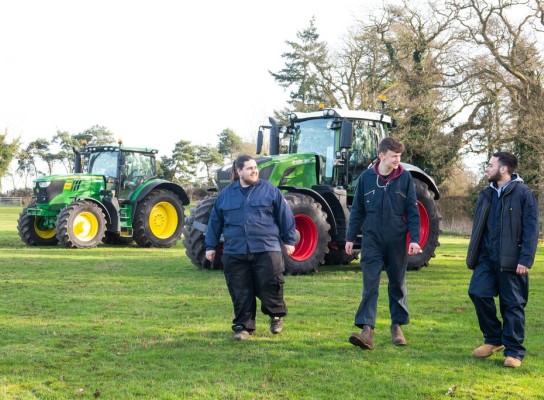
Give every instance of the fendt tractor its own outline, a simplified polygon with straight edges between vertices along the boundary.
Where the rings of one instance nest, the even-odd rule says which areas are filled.
[[[75,148],[74,174],[45,176],[34,179],[33,200],[21,213],[18,220],[18,234],[27,245],[43,246],[59,244],[68,248],[91,248],[103,242],[111,244],[129,244],[134,241],[141,247],[172,247],[180,239],[184,220],[184,206],[190,203],[188,197],[182,186],[156,178],[156,149],[124,147],[120,140],[118,145],[85,145],[79,150]]]
[[[289,114],[289,126],[279,126],[273,118],[269,118],[270,125],[260,127],[257,139],[257,155],[261,152],[263,141],[263,129],[269,129],[269,155],[257,159],[260,178],[271,182],[281,189],[295,216],[297,241],[294,253],[290,256],[285,255],[285,274],[309,274],[317,271],[321,264],[348,264],[364,250],[361,246],[360,235],[354,245],[354,255],[345,254],[345,239],[352,201],[359,175],[377,161],[378,144],[397,123],[389,116],[384,114],[384,105],[382,101],[382,112],[353,111],[325,107],[321,111]],[[435,202],[439,197],[439,191],[433,179],[420,168],[403,162],[402,166],[412,174],[415,184],[421,221],[420,230],[422,253],[409,256],[408,270],[417,270],[428,264],[438,244],[440,218]],[[209,269],[222,269],[220,257],[216,257],[213,265],[206,260],[204,243],[208,219],[218,194],[212,194],[196,205],[186,219],[183,239],[187,255],[196,266]],[[217,190],[222,190],[230,181],[230,164],[217,172]],[[289,140],[287,154],[280,154],[280,136],[282,132]]]

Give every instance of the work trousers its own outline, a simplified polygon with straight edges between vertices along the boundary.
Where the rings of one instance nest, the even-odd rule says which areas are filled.
[[[528,301],[529,280],[528,275],[519,275],[512,271],[501,271],[499,264],[487,261],[478,264],[473,273],[469,286],[468,293],[475,307],[479,325],[484,337],[484,344],[505,345],[504,355],[522,360],[526,353],[526,349],[523,345],[525,333],[525,307]],[[498,319],[495,301],[495,296],[499,296],[499,307],[503,323]]]
[[[375,326],[381,273],[384,268],[388,278],[388,289],[389,307],[392,324],[404,325],[409,323],[409,314],[407,302],[406,272],[407,264],[407,251],[404,236],[400,234],[400,239],[394,238],[390,240],[380,242],[374,239],[363,238],[361,264],[363,283],[363,290],[362,299],[355,317],[355,325],[362,329],[364,325]]]
[[[277,251],[246,254],[223,254],[222,260],[226,282],[232,300],[234,311],[234,316],[232,330],[237,331],[244,329],[251,332],[256,329],[256,298],[261,299],[261,312],[272,317],[282,317],[287,315],[287,308],[283,296],[284,276],[283,278],[284,267],[283,254]]]

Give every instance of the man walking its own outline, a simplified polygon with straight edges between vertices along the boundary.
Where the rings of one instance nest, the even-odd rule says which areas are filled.
[[[234,181],[220,193],[211,212],[205,239],[206,247],[206,258],[213,263],[221,234],[225,235],[222,260],[226,281],[234,308],[234,316],[232,328],[235,340],[245,340],[252,335],[256,327],[256,298],[260,299],[262,312],[270,317],[270,331],[275,335],[283,330],[283,318],[287,313],[283,295],[284,277],[283,279],[284,266],[282,245],[287,255],[294,253],[295,235],[295,222],[293,214],[279,189],[267,181],[260,180],[256,161],[250,156],[240,155],[233,164]]]
[[[414,184],[410,173],[400,165],[401,155],[404,150],[403,144],[391,138],[384,138],[379,145],[379,161],[370,169],[364,171],[359,178],[352,205],[345,247],[346,253],[352,254],[354,241],[358,233],[362,231],[362,247],[361,264],[363,279],[363,290],[362,299],[355,317],[355,325],[361,329],[362,333],[353,333],[349,338],[350,343],[363,349],[373,349],[374,345],[373,338],[376,319],[380,276],[384,267],[389,280],[388,287],[389,305],[391,320],[391,333],[393,344],[400,346],[407,345],[401,326],[409,323],[409,313],[407,303],[406,276],[407,256],[421,251],[419,244],[419,235],[420,221]],[[411,241],[407,251],[406,232],[410,233]]]
[[[466,261],[469,268],[474,270],[469,286],[468,293],[474,305],[481,330],[483,334],[484,344],[474,350],[473,355],[477,358],[486,358],[499,351],[504,350],[504,367],[519,368],[527,350],[523,345],[525,334],[525,309],[528,299],[529,270],[533,264],[538,242],[538,210],[534,195],[515,172],[518,163],[515,155],[507,152],[496,152],[491,158],[485,170],[485,175],[491,184],[480,193],[476,206],[474,220]],[[495,299],[498,295],[502,322],[497,318]]]

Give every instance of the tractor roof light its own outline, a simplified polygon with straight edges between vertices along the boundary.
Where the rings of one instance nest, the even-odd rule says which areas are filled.
[[[334,116],[336,113],[334,109],[330,109],[330,108],[328,109],[323,109],[323,116]]]
[[[290,113],[288,116],[289,120],[293,121],[297,119],[297,115],[294,113]]]

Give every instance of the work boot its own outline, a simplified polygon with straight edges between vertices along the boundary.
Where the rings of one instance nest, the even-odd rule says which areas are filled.
[[[240,331],[236,331],[233,337],[234,340],[239,341],[245,340],[251,337],[252,334],[253,333],[246,330],[238,330]]]
[[[483,345],[477,348],[473,351],[473,356],[477,358],[486,358],[490,356],[496,352],[503,350],[505,348],[504,345],[483,344]]]
[[[513,357],[508,356],[505,358],[504,365],[505,367],[516,368],[517,368],[521,366],[521,360],[518,359]]]
[[[270,320],[270,329],[271,333],[276,334],[280,333],[283,329],[283,318],[281,317],[272,317]]]
[[[352,345],[357,346],[364,350],[372,350],[374,346],[373,341],[374,331],[372,327],[368,325],[363,325],[363,330],[359,333],[353,332],[349,338],[349,341]]]
[[[398,324],[392,324],[390,330],[393,344],[397,346],[405,346],[407,343],[404,336],[400,325]]]

